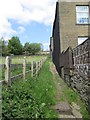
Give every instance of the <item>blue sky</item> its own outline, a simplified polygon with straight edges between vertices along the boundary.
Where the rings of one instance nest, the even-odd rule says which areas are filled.
[[[19,37],[22,44],[24,45],[25,41],[26,42],[34,43],[32,42],[38,43],[42,43],[43,45],[44,50],[48,50],[49,48],[49,42],[52,32],[52,28],[55,14],[55,10],[56,2],[58,0],[37,0],[39,1],[33,0],[0,0],[0,33],[0,37],[4,37],[4,39],[8,41],[12,36],[17,36]]]
[[[44,50],[48,50],[49,49],[48,45],[49,47],[49,43],[50,37],[52,33],[52,26],[51,25],[47,26],[42,23],[38,23],[33,21],[29,23],[26,25],[20,26],[15,21],[9,20],[12,25],[12,28],[17,31],[18,31],[18,33],[14,35],[20,36],[19,37],[23,45],[25,44],[25,42],[33,43],[34,42],[38,43],[42,43],[43,45]],[[18,29],[18,26],[20,27]]]

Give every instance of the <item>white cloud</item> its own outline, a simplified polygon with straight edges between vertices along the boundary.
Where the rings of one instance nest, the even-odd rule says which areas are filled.
[[[59,2],[89,2],[89,0],[59,0]]]
[[[12,34],[16,34],[17,32],[11,28],[11,25],[8,21],[8,20],[3,17],[0,19],[0,37],[4,36],[3,37],[7,40],[8,40],[8,37],[9,39]]]
[[[46,24],[47,25],[52,24],[53,20],[55,13],[54,15],[55,8],[56,0],[37,0],[39,1],[33,0],[19,0],[24,9],[25,10],[29,11],[29,15],[28,13],[29,17],[29,19],[32,21],[34,21]]]
[[[38,22],[40,23],[44,23],[46,25],[50,25],[54,22],[53,21],[55,15],[54,11],[55,13],[55,4],[57,0],[0,0],[0,36],[5,35],[10,36],[11,34],[18,33],[12,28],[11,24],[8,20],[8,19],[12,19],[17,21],[18,23],[24,25],[22,24],[27,24],[32,21]]]
[[[21,26],[19,26],[18,29],[19,33],[23,33],[25,30],[25,28]]]
[[[45,50],[49,50],[49,43],[42,43],[44,51]]]

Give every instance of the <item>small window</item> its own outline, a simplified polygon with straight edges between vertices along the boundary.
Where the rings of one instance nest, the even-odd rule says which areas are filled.
[[[89,22],[89,6],[76,6],[76,18],[77,24],[88,24]]]
[[[78,37],[78,45],[82,43],[87,39],[89,38],[87,37]]]

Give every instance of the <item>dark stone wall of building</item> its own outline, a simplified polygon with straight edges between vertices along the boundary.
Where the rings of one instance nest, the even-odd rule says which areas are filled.
[[[53,61],[55,65],[58,72],[59,74],[60,72],[60,68],[59,65],[60,67],[59,62],[60,46],[60,35],[59,22],[59,10],[58,3],[57,1],[56,8],[56,12],[55,19],[53,27],[53,36],[52,34],[53,40]]]

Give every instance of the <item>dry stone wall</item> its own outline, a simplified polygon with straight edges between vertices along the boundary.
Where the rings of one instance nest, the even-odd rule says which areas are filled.
[[[71,78],[71,83],[72,81],[71,85],[72,87],[77,89],[77,90],[80,94],[81,98],[86,101],[87,104],[88,100],[87,92],[89,88],[90,84],[90,41],[89,39],[87,40],[80,45],[73,49],[73,57],[74,63],[73,76]]]
[[[73,67],[68,66],[70,67],[68,67],[69,71],[70,74],[69,75],[66,71],[65,63],[63,66],[64,79],[67,84],[73,88],[77,90],[81,97],[86,103],[88,105],[88,109],[90,113],[90,38],[86,40],[86,41],[79,45],[75,48],[72,51],[72,55],[70,56],[69,57],[73,61],[72,64]],[[68,59],[68,56],[66,60],[65,54],[63,57],[66,61]],[[70,66],[71,61],[69,59],[68,63]]]
[[[90,113],[90,39],[88,39],[80,45],[73,49],[73,59],[74,63],[73,67],[74,67],[73,71],[73,75],[71,76],[71,80],[70,78],[72,88],[76,88],[80,95],[83,100],[85,101],[88,106],[88,110]]]

